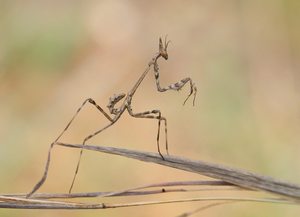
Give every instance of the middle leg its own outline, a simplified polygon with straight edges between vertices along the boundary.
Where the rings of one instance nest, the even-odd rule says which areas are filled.
[[[161,121],[164,121],[165,131],[165,146],[167,154],[169,154],[168,147],[167,130],[167,121],[165,117],[161,116],[161,114],[160,110],[153,110],[137,113],[133,113],[131,108],[127,108],[128,112],[132,117],[139,118],[143,118],[156,119],[158,120],[158,124],[157,141],[157,149],[160,156],[161,156],[163,160],[164,158],[160,150],[160,146],[159,142],[160,138],[160,131]]]

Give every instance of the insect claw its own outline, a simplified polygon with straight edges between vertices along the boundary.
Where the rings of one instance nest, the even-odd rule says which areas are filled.
[[[166,160],[165,159],[161,152],[159,152],[159,154],[162,159],[162,160]]]

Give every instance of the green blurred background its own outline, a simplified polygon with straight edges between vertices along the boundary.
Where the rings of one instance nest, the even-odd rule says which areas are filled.
[[[158,48],[158,37],[168,34],[172,42],[169,48],[169,61],[160,61],[161,83],[165,86],[189,75],[198,86],[198,95],[195,108],[189,100],[183,108],[182,103],[188,93],[188,87],[179,92],[157,93],[154,77],[150,72],[133,99],[133,108],[136,112],[159,108],[167,118],[171,154],[235,166],[300,184],[300,92],[300,2],[296,0],[252,0],[152,1],[36,1],[1,1],[0,3],[0,101],[0,193],[28,192],[42,175],[49,145],[64,127],[84,99],[91,97],[105,107],[111,94],[129,91]],[[204,179],[196,175],[123,158],[85,151],[74,192],[117,190],[163,181]],[[93,144],[122,147],[155,152],[157,122],[152,120],[134,119],[125,114],[116,125],[90,141]],[[203,203],[185,203],[110,210],[74,211],[0,210],[0,216],[39,216],[43,217],[56,215],[73,216],[173,216],[202,205]],[[70,184],[78,156],[78,151],[57,147],[54,152],[48,180],[39,192],[66,192]],[[300,209],[293,206],[247,203],[215,207],[197,215],[214,216],[296,216]],[[85,136],[105,125],[107,121],[94,108],[86,107],[61,142],[80,143]],[[167,196],[117,199],[113,202],[123,202],[154,199],[173,199],[189,197],[184,194],[174,194]],[[200,192],[193,196],[211,195],[213,192]]]

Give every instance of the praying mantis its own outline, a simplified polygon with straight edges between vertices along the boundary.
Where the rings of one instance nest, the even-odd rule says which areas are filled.
[[[84,138],[82,145],[86,145],[86,142],[103,131],[112,126],[116,123],[125,111],[127,111],[131,117],[140,118],[154,119],[158,120],[157,143],[157,149],[160,156],[164,159],[164,158],[161,152],[159,143],[160,137],[160,132],[161,122],[164,122],[165,134],[165,146],[167,154],[169,154],[168,150],[167,127],[167,120],[162,114],[160,110],[156,109],[137,113],[133,111],[131,103],[135,93],[146,76],[152,67],[153,67],[157,90],[160,92],[164,92],[170,90],[176,90],[178,91],[183,88],[186,84],[190,84],[190,90],[188,95],[183,104],[184,105],[189,98],[193,95],[193,106],[195,103],[197,89],[191,78],[188,77],[166,87],[161,87],[159,79],[159,69],[158,60],[162,58],[165,60],[168,60],[168,53],[167,49],[170,42],[171,41],[167,41],[167,35],[163,42],[160,36],[159,41],[159,50],[153,57],[145,70],[139,78],[134,85],[127,93],[114,94],[113,96],[109,98],[109,102],[107,106],[109,113],[107,112],[100,106],[91,98],[86,99],[77,110],[71,119],[63,130],[55,140],[51,143],[48,151],[48,155],[44,172],[42,177],[33,188],[27,195],[27,198],[31,197],[43,184],[47,177],[51,158],[51,154],[54,146],[68,129],[74,120],[80,112],[85,105],[90,104],[102,113],[109,122],[109,123],[100,129]],[[71,193],[79,168],[82,155],[84,149],[81,149],[77,165],[71,185],[69,189],[69,193]],[[123,101],[119,107],[115,107],[123,98]]]

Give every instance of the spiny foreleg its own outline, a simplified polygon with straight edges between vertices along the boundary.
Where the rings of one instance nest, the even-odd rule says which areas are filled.
[[[193,106],[195,104],[195,100],[197,91],[197,89],[191,78],[185,78],[177,82],[166,87],[162,87],[160,86],[159,75],[159,68],[157,62],[155,62],[153,63],[154,69],[154,73],[156,82],[157,90],[161,92],[164,92],[168,90],[175,90],[179,91],[186,83],[189,83],[190,85],[190,92],[186,99],[185,100],[183,104],[184,105],[191,95],[194,94],[193,102]]]

